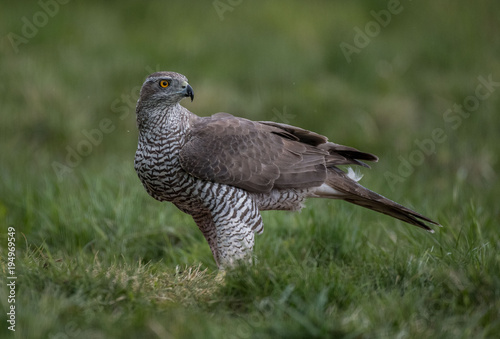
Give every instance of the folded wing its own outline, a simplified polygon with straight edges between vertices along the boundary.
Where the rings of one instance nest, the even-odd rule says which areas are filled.
[[[353,148],[328,142],[327,138],[316,133],[288,125],[271,122],[257,122],[235,117],[226,113],[219,113],[209,117],[197,119],[193,124],[187,137],[187,141],[180,151],[180,162],[184,170],[196,177],[206,180],[235,186],[251,192],[264,193],[274,188],[280,189],[291,188],[306,188],[319,186],[324,183],[327,177],[327,168],[337,165],[353,164],[367,166],[359,160],[378,161],[376,156],[361,152]]]

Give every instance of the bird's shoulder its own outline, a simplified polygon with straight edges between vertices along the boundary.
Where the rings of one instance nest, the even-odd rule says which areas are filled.
[[[277,140],[281,139],[285,139],[313,146],[324,144],[329,142],[327,137],[302,128],[286,124],[270,121],[255,121],[240,117],[224,112],[220,112],[207,117],[197,117],[193,122],[191,128],[191,136],[206,136],[211,135],[215,138],[219,139],[231,135],[237,135],[241,138],[248,136],[253,138],[258,137],[272,138]]]

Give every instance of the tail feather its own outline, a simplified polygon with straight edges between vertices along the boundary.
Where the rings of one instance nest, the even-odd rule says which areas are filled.
[[[403,206],[389,199],[362,186],[352,179],[342,171],[330,171],[326,184],[341,194],[330,197],[333,198],[342,199],[348,202],[376,211],[393,217],[426,230],[432,233],[435,232],[425,222],[436,225],[440,224],[426,217],[421,214]]]

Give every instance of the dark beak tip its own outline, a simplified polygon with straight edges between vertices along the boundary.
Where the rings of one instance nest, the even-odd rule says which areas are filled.
[[[186,93],[186,97],[187,96],[191,98],[191,103],[194,99],[194,93],[192,87],[189,85],[187,85]]]

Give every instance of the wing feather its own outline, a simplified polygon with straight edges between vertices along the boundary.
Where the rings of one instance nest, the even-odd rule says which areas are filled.
[[[327,138],[316,133],[292,126],[273,122],[255,122],[242,118],[238,118],[226,113],[218,113],[210,117],[199,118],[192,125],[185,144],[180,150],[180,163],[184,170],[192,175],[201,179],[232,185],[252,192],[265,193],[274,188],[306,188],[319,186],[325,182],[327,175],[327,167],[342,164],[365,164],[355,159],[370,160],[378,159],[371,154],[360,152],[356,149],[328,142]]]

